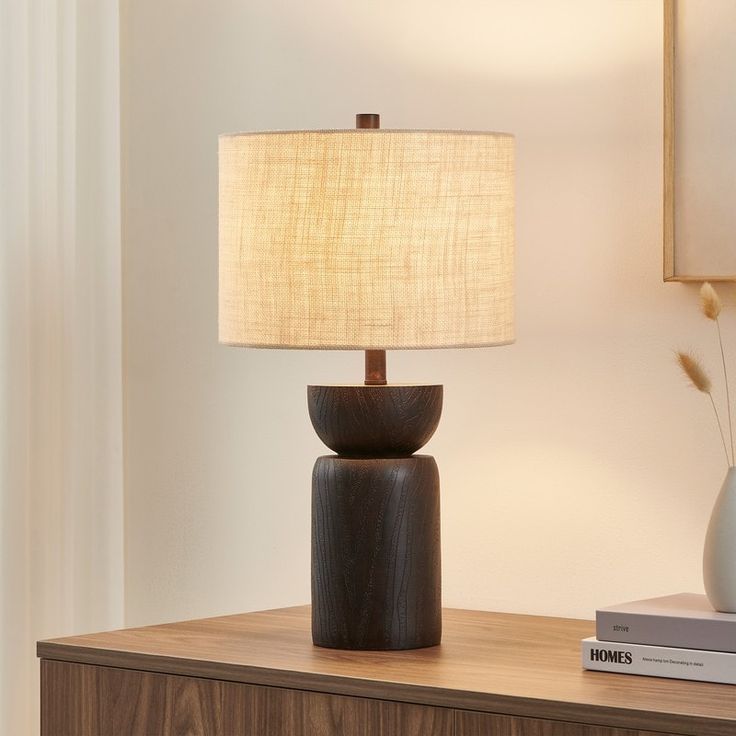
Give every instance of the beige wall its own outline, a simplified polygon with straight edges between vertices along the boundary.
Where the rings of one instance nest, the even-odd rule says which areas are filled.
[[[307,602],[309,595],[309,480],[313,458],[322,451],[305,414],[305,384],[360,380],[361,354],[241,350],[216,344],[216,141],[219,132],[248,129],[350,127],[357,111],[379,111],[385,127],[505,129],[517,134],[518,175],[517,344],[507,348],[389,354],[389,371],[395,380],[444,382],[447,404],[439,431],[428,447],[440,464],[443,487],[444,603],[454,606],[590,617],[596,605],[683,590],[700,591],[700,543],[723,472],[721,451],[704,400],[685,388],[672,363],[671,348],[693,343],[707,359],[716,359],[711,333],[696,313],[694,288],[661,282],[661,1],[623,1],[339,0],[129,0],[123,3],[124,287],[126,407],[127,622],[133,624]]]

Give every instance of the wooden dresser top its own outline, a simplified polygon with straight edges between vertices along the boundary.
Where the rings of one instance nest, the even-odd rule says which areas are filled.
[[[309,606],[289,608],[115,631],[38,642],[38,657],[63,661],[183,675],[515,715],[677,733],[687,730],[699,736],[736,735],[736,686],[722,685],[585,671],[581,668],[580,639],[594,634],[594,623],[587,621],[450,609],[444,611],[443,643],[438,647],[402,652],[351,652],[313,647]]]

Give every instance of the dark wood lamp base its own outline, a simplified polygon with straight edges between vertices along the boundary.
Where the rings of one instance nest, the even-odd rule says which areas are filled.
[[[309,414],[318,436],[339,455],[321,456],[314,465],[312,488],[312,639],[317,646],[357,650],[389,650],[423,648],[441,643],[441,594],[439,474],[433,457],[412,454],[427,442],[435,430],[441,414],[442,385],[371,385],[308,387]]]

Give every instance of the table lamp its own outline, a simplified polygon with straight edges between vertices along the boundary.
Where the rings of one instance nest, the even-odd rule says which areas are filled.
[[[219,338],[222,343],[243,347],[366,351],[364,384],[307,387],[308,414],[319,437],[335,454],[317,458],[312,476],[312,636],[315,645],[343,649],[412,649],[439,644],[441,635],[439,476],[433,456],[415,454],[435,432],[442,408],[442,385],[388,384],[386,376],[386,350],[498,346],[513,342],[514,138],[505,133],[379,129],[379,115],[359,114],[356,129],[241,133],[219,137]]]

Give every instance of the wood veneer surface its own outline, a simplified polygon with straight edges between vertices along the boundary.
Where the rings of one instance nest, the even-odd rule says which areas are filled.
[[[42,664],[42,736],[233,736],[364,736],[370,734],[378,736],[451,736],[454,728],[452,710],[410,704],[249,685],[231,682],[45,660]]]
[[[626,729],[614,729],[603,726],[595,726],[557,721],[499,716],[482,713],[462,711],[455,711],[455,732],[457,736],[672,736],[671,734],[657,733]]]
[[[310,634],[310,608],[304,606],[117,631],[39,642],[38,653],[42,658],[359,696],[498,713],[699,736],[724,736],[736,734],[736,689],[732,686],[582,671],[579,640],[594,633],[594,624],[588,621],[445,609],[443,642],[439,647],[403,652],[351,652],[313,647]]]

